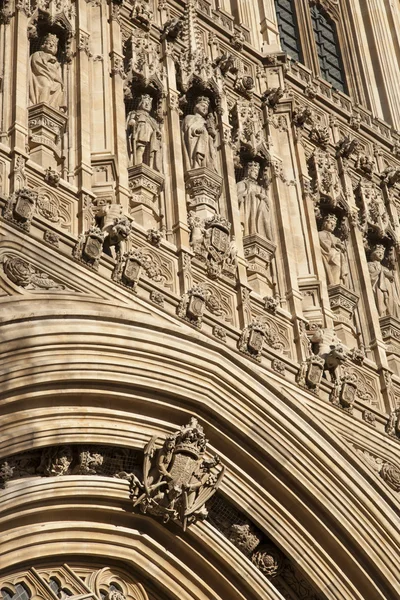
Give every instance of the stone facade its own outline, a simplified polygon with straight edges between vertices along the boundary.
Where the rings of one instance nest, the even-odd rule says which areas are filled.
[[[350,600],[397,598],[398,592],[400,481],[400,85],[395,51],[400,42],[400,9],[396,3],[373,0],[5,0],[0,3],[0,340],[0,588],[2,600],[63,599],[70,595],[103,600],[225,600],[229,599]]]

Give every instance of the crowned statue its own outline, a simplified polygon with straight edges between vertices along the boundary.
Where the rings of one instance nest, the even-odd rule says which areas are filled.
[[[333,214],[328,214],[324,219],[322,225],[322,230],[318,233],[322,257],[328,285],[336,285],[341,284],[346,285],[348,273],[348,269],[345,254],[345,244],[333,233],[337,224],[337,217]]]
[[[215,145],[216,131],[213,116],[209,111],[210,107],[210,99],[206,96],[198,96],[195,101],[195,105],[193,109],[193,114],[188,114],[184,119],[182,123],[183,145],[184,158],[186,170],[196,169],[202,167],[207,167],[212,170],[216,170],[215,160],[216,158]]]
[[[65,92],[62,77],[61,65],[57,58],[58,40],[57,36],[53,34],[47,34],[42,42],[40,50],[32,54],[30,62],[31,69],[30,76],[29,97],[32,105],[44,103],[58,110],[66,108]]]
[[[255,161],[247,163],[245,178],[237,184],[237,189],[241,220],[244,237],[255,234],[272,241],[270,217],[269,202],[266,189],[258,183],[260,164]]]
[[[368,267],[377,308],[380,317],[389,316],[400,319],[400,298],[395,283],[394,272],[382,264],[385,254],[385,247],[379,243],[372,250]]]
[[[139,101],[138,108],[129,113],[127,119],[127,129],[129,152],[133,165],[146,164],[155,171],[162,172],[163,168],[162,163],[162,137],[160,124],[151,114],[153,99],[149,94],[141,94]]]

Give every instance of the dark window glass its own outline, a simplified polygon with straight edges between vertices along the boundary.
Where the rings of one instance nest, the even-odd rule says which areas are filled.
[[[311,14],[314,34],[322,77],[340,91],[347,92],[342,59],[338,41],[335,23],[319,7],[314,5],[311,9]]]
[[[275,3],[279,33],[282,49],[293,59],[300,62],[302,61],[302,57],[300,45],[298,27],[293,0],[275,0]]]

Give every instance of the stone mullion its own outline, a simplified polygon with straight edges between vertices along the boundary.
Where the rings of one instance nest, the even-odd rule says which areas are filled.
[[[323,282],[320,291],[320,304],[324,325],[329,328],[333,328],[333,322],[334,316],[331,309],[326,281],[326,277],[320,248],[320,244],[316,224],[314,203],[310,193],[311,180],[308,171],[306,155],[304,146],[301,141],[302,137],[302,131],[301,129],[297,131],[295,146],[299,173],[301,180],[301,190],[304,200],[304,211],[307,224],[307,230],[310,237],[310,248],[313,259],[315,271],[315,275],[318,281]]]
[[[123,82],[123,71],[113,73],[111,88],[114,129],[113,127],[114,139],[114,151],[118,167],[117,171],[116,194],[116,201],[121,204],[125,213],[128,213],[130,191],[129,193],[127,144],[126,139],[126,123],[124,97]],[[122,38],[119,20],[119,7],[116,3],[110,2],[110,51],[113,56],[120,57],[121,65],[123,60],[122,49]]]
[[[173,230],[178,251],[180,254],[180,265],[179,265],[181,289],[183,290],[184,286],[183,263],[183,256],[181,251],[190,252],[189,239],[189,229],[187,221],[186,193],[184,179],[183,161],[180,120],[179,117],[179,94],[177,88],[174,60],[170,52],[169,43],[164,40],[162,51],[163,49],[164,64],[167,76],[167,112],[169,160],[171,172],[171,180],[172,184],[170,190],[174,213],[172,230]]]
[[[91,194],[92,178],[91,155],[91,95],[89,69],[89,56],[83,47],[77,52],[76,61],[76,103],[79,108],[76,118],[77,122],[76,134],[77,140],[77,163],[76,172],[78,181],[79,199],[79,230],[84,229],[83,208],[85,194]],[[77,5],[77,25],[78,31],[88,32],[88,6],[85,0],[78,0]]]
[[[27,104],[29,92],[29,42],[27,34],[28,20],[28,12],[25,6],[15,10],[14,24],[13,47],[11,52],[13,59],[11,66],[11,88],[12,92],[10,96],[14,101],[11,108],[11,126],[8,133],[9,133],[10,146],[12,150],[13,161],[11,169],[12,174],[10,184],[10,191],[13,192],[15,187],[15,174],[19,155],[26,157],[26,150],[28,139],[28,106]]]
[[[296,218],[291,211],[290,195],[295,188],[289,186],[285,176],[280,172],[281,164],[280,158],[272,157],[272,186],[274,191],[275,205],[275,213],[277,220],[277,230],[280,248],[279,257],[280,261],[276,260],[277,268],[284,274],[287,308],[294,318],[294,335],[299,360],[303,360],[301,343],[302,337],[302,323],[304,323],[304,317],[302,303],[303,298],[298,283],[297,255],[293,241],[293,231],[291,225],[291,220]],[[287,155],[287,148],[291,148],[290,135],[289,131],[279,133],[273,126],[268,125],[268,134],[274,149],[276,148],[278,154]],[[290,106],[281,104],[279,115],[289,124]],[[264,107],[264,120],[269,124],[268,108]],[[282,141],[282,135],[286,137]]]
[[[221,154],[224,182],[224,186],[228,215],[228,219],[232,225],[231,230],[231,235],[235,236],[235,240],[238,251],[237,257],[238,261],[238,281],[241,286],[248,286],[246,267],[246,261],[244,255],[242,227],[241,224],[234,165],[233,154],[231,143],[231,126],[229,123],[229,114],[226,97],[222,96],[221,105],[223,112],[220,118],[221,140]],[[240,316],[241,322],[245,322],[244,314]]]

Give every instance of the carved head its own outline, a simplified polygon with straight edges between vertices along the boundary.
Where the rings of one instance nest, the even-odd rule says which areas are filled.
[[[138,108],[147,111],[145,112],[150,112],[152,108],[152,104],[153,100],[151,96],[148,94],[142,94],[140,97]]]
[[[52,34],[47,34],[44,39],[41,46],[41,50],[47,53],[51,54],[55,56],[57,54],[58,44],[58,39],[56,35]]]
[[[328,214],[323,220],[322,229],[325,230],[333,232],[336,227],[337,223],[337,219],[336,215],[332,214]]]
[[[205,118],[208,114],[210,106],[210,99],[206,96],[200,96],[198,97],[197,97],[195,102],[194,113],[198,113],[199,114]]]
[[[257,181],[259,174],[260,169],[260,165],[257,161],[252,161],[247,164],[246,171],[246,176],[250,179]]]
[[[377,244],[372,249],[370,257],[372,261],[377,261],[381,262],[383,259],[385,255],[385,248],[382,244]]]

